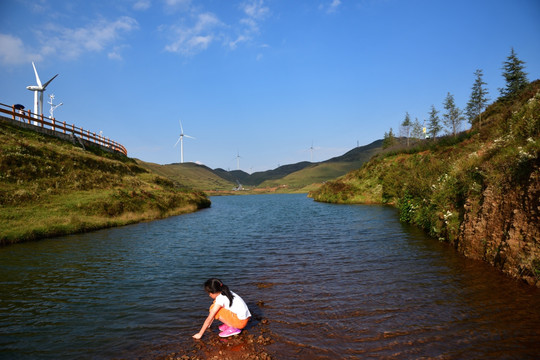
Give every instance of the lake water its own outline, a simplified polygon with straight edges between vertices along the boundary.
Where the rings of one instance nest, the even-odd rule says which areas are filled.
[[[485,264],[465,259],[449,248],[416,229],[400,224],[395,209],[381,206],[351,206],[316,203],[302,195],[259,195],[253,196],[212,197],[212,208],[194,213],[152,222],[0,248],[0,359],[100,359],[163,358],[169,353],[190,352],[196,341],[190,338],[201,327],[211,301],[201,287],[208,277],[219,277],[247,301],[253,313],[267,320],[267,326],[275,341],[266,348],[275,359],[394,359],[417,358],[460,359],[534,359],[540,355],[540,291],[507,278]],[[217,337],[216,323],[202,340]]]

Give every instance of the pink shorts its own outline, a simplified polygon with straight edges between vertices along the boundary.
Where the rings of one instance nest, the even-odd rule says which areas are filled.
[[[237,315],[229,310],[228,310],[223,307],[221,307],[221,308],[216,314],[214,319],[219,320],[224,323],[230,326],[232,326],[238,329],[242,329],[246,327],[248,322],[250,318],[240,320]],[[214,305],[213,303],[209,310],[211,310]]]

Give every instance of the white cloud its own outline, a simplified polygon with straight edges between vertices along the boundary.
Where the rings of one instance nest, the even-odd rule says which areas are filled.
[[[56,53],[65,58],[69,59],[73,59],[77,58],[86,52],[101,52],[111,45],[114,46],[115,42],[120,38],[120,34],[124,32],[129,32],[138,28],[138,24],[136,20],[130,17],[125,16],[119,18],[115,21],[101,20],[87,26],[74,29],[53,25],[46,26],[41,33],[41,41],[47,45],[47,53]],[[113,58],[118,58],[118,46],[111,54],[117,53]]]
[[[54,54],[65,59],[75,59],[87,52],[100,52],[110,48],[107,55],[111,59],[121,59],[120,50],[124,47],[116,43],[121,34],[132,31],[138,28],[138,24],[135,19],[128,17],[121,17],[114,21],[101,20],[87,26],[73,29],[53,24],[46,25],[36,32],[39,45],[32,49],[24,44],[23,39],[7,34],[0,34],[0,63],[13,65],[35,61],[40,61],[48,55]]]
[[[341,5],[341,0],[332,0],[332,2],[328,5],[320,5],[319,8],[326,11],[328,13],[335,13],[340,5]]]
[[[216,30],[224,24],[212,13],[200,13],[195,16],[195,23],[192,27],[178,26],[173,26],[172,29],[175,39],[171,44],[167,45],[165,49],[168,51],[178,53],[185,55],[193,55],[208,48],[211,43],[220,36]]]
[[[45,13],[49,8],[47,1],[43,0],[37,0],[30,3],[29,3],[31,11],[37,13]]]
[[[262,22],[270,13],[269,7],[264,6],[264,0],[250,0],[252,1],[247,1],[241,4],[240,9],[244,12],[245,16],[239,22],[240,27],[239,34],[234,41],[230,41],[228,44],[231,49],[235,50],[239,43],[251,41],[255,35],[257,35],[260,31],[259,26],[259,22]]]
[[[208,35],[204,36],[198,35],[198,36],[191,37],[187,43],[189,48],[196,49],[206,49],[212,41],[214,37],[213,35]]]
[[[189,5],[191,2],[191,0],[165,0],[165,3],[169,6],[187,5]]]
[[[238,23],[226,23],[221,21],[215,14],[208,12],[200,12],[200,8],[194,6],[190,8],[188,13],[191,18],[184,17],[180,19],[179,24],[169,27],[161,27],[162,30],[170,30],[173,34],[173,38],[169,44],[165,46],[165,50],[171,52],[178,53],[185,56],[191,56],[196,54],[209,48],[211,44],[219,41],[222,45],[234,50],[242,43],[250,42],[260,31],[259,27],[261,22],[269,16],[270,12],[269,8],[265,6],[263,0],[249,0],[243,2],[238,8],[243,14]],[[169,6],[189,4],[189,0],[166,0]]]
[[[138,10],[143,11],[148,9],[151,5],[151,1],[149,0],[138,0],[134,3],[133,8],[134,10]]]
[[[191,4],[191,0],[164,0],[167,9],[175,11],[176,10],[183,10],[188,9]]]
[[[246,14],[247,15],[251,18],[258,19],[262,19],[266,17],[269,13],[269,8],[264,6],[264,1],[262,0],[252,0],[242,4],[241,7]]]
[[[258,24],[256,20],[252,18],[243,18],[239,21],[241,25],[245,25],[245,31],[251,33],[257,33],[259,32],[259,28]]]
[[[32,61],[42,61],[42,55],[37,53],[33,53],[31,50],[27,49],[20,38],[7,34],[0,34],[0,62],[5,65],[15,65]]]
[[[248,38],[247,37],[243,35],[239,35],[234,41],[230,41],[229,44],[228,44],[231,49],[236,49],[238,43],[240,43],[248,40]]]
[[[121,54],[121,50],[127,46],[114,46],[112,50],[108,52],[107,56],[108,56],[109,59],[114,60],[123,60],[123,58]]]

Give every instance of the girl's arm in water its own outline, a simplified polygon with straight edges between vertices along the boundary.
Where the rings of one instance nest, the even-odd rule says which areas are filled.
[[[218,305],[214,305],[210,311],[208,316],[202,326],[199,332],[192,337],[195,339],[200,339],[203,335],[206,330],[212,323],[217,313],[221,308],[222,307]]]

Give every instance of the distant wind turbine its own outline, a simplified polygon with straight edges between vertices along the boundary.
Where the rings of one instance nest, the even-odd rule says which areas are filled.
[[[183,138],[185,137],[193,139],[195,139],[194,137],[184,134],[182,124],[180,119],[179,121],[181,129],[181,134],[180,132],[179,138],[175,144],[174,146],[175,148],[179,141],[181,145],[181,163],[185,162],[184,161],[183,144]]]
[[[34,62],[32,62],[35,74],[37,85],[27,86],[27,90],[34,91],[34,116],[36,117],[43,114],[43,94],[46,88],[50,82],[58,76],[57,74],[44,84],[42,84],[35,66]]]
[[[240,162],[240,158],[241,158],[238,151],[237,152],[237,157],[236,155],[237,163],[237,170],[240,170],[240,164],[239,166]]]
[[[313,162],[313,153],[314,149],[313,145],[313,141],[312,140],[312,144],[310,148],[310,161]]]

